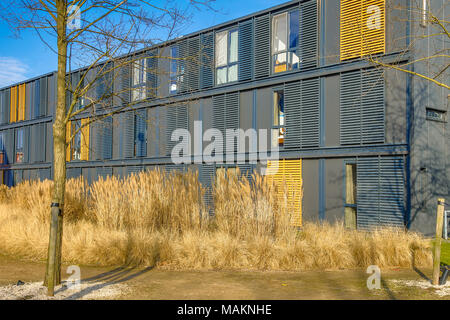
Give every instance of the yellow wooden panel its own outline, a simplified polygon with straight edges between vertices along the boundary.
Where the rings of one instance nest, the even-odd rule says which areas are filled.
[[[341,23],[340,30],[340,61],[349,59],[362,57],[368,55],[381,53],[385,53],[385,0],[341,0],[341,6],[340,19]]]
[[[70,138],[72,133],[71,130],[72,123],[73,122],[69,121],[66,126],[66,161],[69,162],[72,160],[71,157],[71,143]]]
[[[18,88],[18,116],[17,120],[20,121],[24,121],[25,119],[25,109],[26,89],[26,84],[20,84]]]
[[[300,227],[302,224],[302,205],[303,191],[302,168],[302,159],[288,160],[283,159],[278,161],[268,161],[267,172],[268,179],[274,182],[278,187],[277,196],[280,201],[284,201],[284,191],[287,190],[287,196],[288,206],[295,212],[291,220],[292,225]]]
[[[10,123],[16,122],[17,120],[17,86],[11,88],[10,101]]]
[[[87,118],[81,120],[81,127],[82,125],[81,134],[81,153],[80,157],[81,161],[88,161],[89,159],[89,148],[90,150],[89,141],[89,136],[90,132],[89,127],[89,118]]]

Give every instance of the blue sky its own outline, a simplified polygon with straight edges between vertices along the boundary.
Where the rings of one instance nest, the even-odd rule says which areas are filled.
[[[14,37],[8,26],[4,23],[0,21],[0,88],[56,70],[56,55],[42,42],[34,31],[30,30],[22,33],[19,39]],[[184,29],[186,34],[219,24],[257,11],[269,8],[288,1],[289,0],[216,0],[212,7],[218,12],[208,11],[204,9],[199,10],[193,9],[193,18],[190,24]]]

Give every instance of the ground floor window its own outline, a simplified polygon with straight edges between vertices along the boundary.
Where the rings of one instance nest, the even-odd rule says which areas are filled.
[[[345,168],[345,224],[346,228],[353,229],[357,229],[357,169],[355,163],[346,163]]]

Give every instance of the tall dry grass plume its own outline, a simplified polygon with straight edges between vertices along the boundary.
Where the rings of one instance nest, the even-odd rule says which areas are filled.
[[[63,258],[66,263],[106,266],[128,264],[152,266],[170,269],[195,269],[298,270],[360,268],[368,265],[410,267],[413,263],[417,266],[430,266],[432,261],[429,242],[418,234],[397,229],[382,229],[369,232],[346,230],[343,225],[305,223],[300,231],[291,227],[292,208],[284,201],[279,201],[276,196],[276,186],[266,178],[255,173],[250,181],[237,170],[219,170],[212,193],[215,201],[214,216],[210,218],[203,199],[205,190],[200,183],[196,172],[168,174],[157,169],[124,178],[110,177],[96,181],[90,186],[81,178],[68,181],[66,189]],[[45,260],[48,241],[49,219],[49,209],[53,185],[51,181],[25,182],[11,189],[0,187],[0,253],[35,260]]]

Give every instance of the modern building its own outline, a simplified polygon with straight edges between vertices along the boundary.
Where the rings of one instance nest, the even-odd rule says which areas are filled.
[[[252,158],[252,144],[247,144],[243,153],[234,146],[233,150],[246,158],[246,163],[206,164],[201,151],[210,143],[203,141],[202,134],[209,129],[265,129],[276,134],[266,138],[268,145],[279,145],[279,170],[273,178],[277,181],[288,180],[291,196],[298,210],[296,224],[314,220],[344,221],[347,226],[365,229],[377,226],[394,225],[420,231],[427,235],[434,233],[437,198],[442,196],[450,203],[449,187],[450,171],[448,108],[448,90],[412,75],[389,68],[381,68],[370,61],[372,56],[385,63],[407,63],[418,59],[432,47],[446,49],[444,38],[416,37],[432,34],[433,26],[421,23],[412,17],[412,7],[427,4],[445,18],[445,0],[424,1],[394,0],[308,0],[290,2],[225,23],[134,53],[134,57],[140,57],[146,68],[129,67],[114,82],[114,90],[133,87],[121,95],[123,101],[140,101],[134,107],[83,128],[71,143],[67,153],[68,178],[83,176],[90,182],[109,175],[124,176],[143,170],[159,167],[169,170],[196,169],[205,186],[213,185],[215,170],[224,167],[238,167],[247,174],[266,165]],[[56,72],[0,89],[0,182],[11,187],[26,179],[52,179],[52,132],[56,95]],[[170,155],[177,142],[171,141],[173,130],[182,128],[192,134],[190,164],[174,164]],[[71,122],[70,132],[89,120],[80,115]],[[411,63],[411,70],[427,72],[431,67],[424,63]],[[77,80],[84,70],[76,70],[70,76]],[[201,135],[195,130],[195,123],[202,121]],[[112,99],[109,103],[120,106],[120,100]],[[270,161],[268,174],[276,162]],[[441,77],[449,77],[446,70]]]

